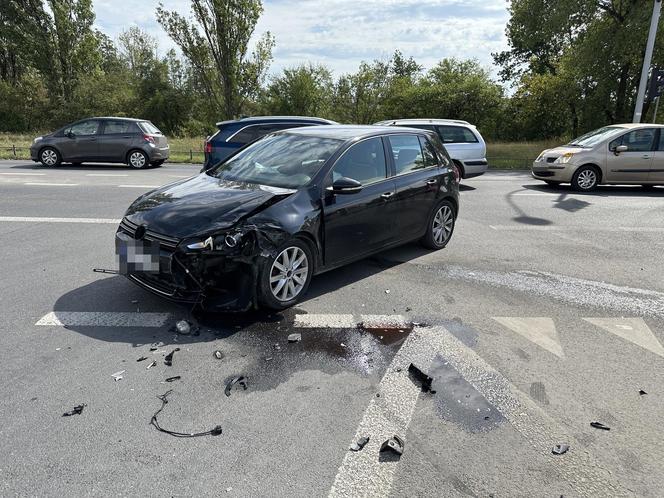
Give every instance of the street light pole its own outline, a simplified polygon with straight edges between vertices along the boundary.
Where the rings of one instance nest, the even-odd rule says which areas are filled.
[[[646,88],[651,61],[662,4],[662,0],[655,0],[653,10],[647,44],[641,75],[636,104],[633,117],[633,123],[641,123],[642,112]]]

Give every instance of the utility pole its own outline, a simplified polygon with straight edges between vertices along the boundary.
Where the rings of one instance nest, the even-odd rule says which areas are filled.
[[[641,121],[643,106],[651,61],[662,4],[662,0],[655,0],[654,3],[649,33],[640,81],[634,113],[633,120],[634,123],[640,123]]]

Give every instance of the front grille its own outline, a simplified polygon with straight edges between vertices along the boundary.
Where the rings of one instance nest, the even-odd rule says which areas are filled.
[[[161,234],[147,229],[143,238],[145,240],[158,242],[160,246],[160,249],[171,251],[175,250],[179,243],[180,239]],[[123,218],[120,225],[121,230],[134,238],[136,230],[138,228],[138,224],[131,222],[127,218]]]
[[[555,173],[550,171],[533,171],[534,175],[538,176],[539,177],[549,177],[554,176]]]
[[[547,163],[554,163],[557,158],[555,157],[550,157],[546,158]]]

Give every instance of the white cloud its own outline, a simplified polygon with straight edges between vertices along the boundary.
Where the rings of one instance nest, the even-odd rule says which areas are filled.
[[[492,65],[491,53],[506,49],[504,31],[508,17],[506,0],[362,0],[264,0],[264,12],[256,28],[255,39],[267,30],[276,37],[275,59],[271,71],[278,72],[284,67],[304,62],[319,62],[327,65],[338,74],[355,71],[361,61],[389,57],[397,48],[428,68],[444,57],[475,58],[488,68]],[[155,12],[158,0],[141,1],[141,8],[135,8],[138,2],[130,0],[96,0],[94,4],[99,28],[113,37],[131,25],[138,25],[158,38],[162,53],[174,45],[156,22]],[[189,0],[162,0],[166,8],[189,14]]]

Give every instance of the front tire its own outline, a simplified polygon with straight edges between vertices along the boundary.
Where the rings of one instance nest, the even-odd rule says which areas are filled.
[[[149,160],[146,154],[139,150],[132,150],[127,157],[127,164],[132,167],[136,169],[142,169],[146,168],[149,164]]]
[[[581,166],[574,174],[571,183],[573,190],[581,192],[589,192],[594,190],[599,183],[600,176],[598,170],[593,166]]]
[[[39,158],[42,165],[49,167],[55,167],[60,165],[62,160],[60,153],[55,149],[51,147],[46,147],[40,151]]]
[[[455,208],[449,200],[445,200],[436,207],[429,220],[426,234],[421,241],[424,247],[434,250],[438,250],[444,248],[452,237],[455,225]]]
[[[275,252],[275,256],[266,259],[262,265],[259,275],[259,284],[258,294],[259,304],[264,307],[275,310],[282,310],[294,305],[305,295],[310,283],[314,269],[312,252],[308,245],[303,241],[296,238],[285,243]]]

